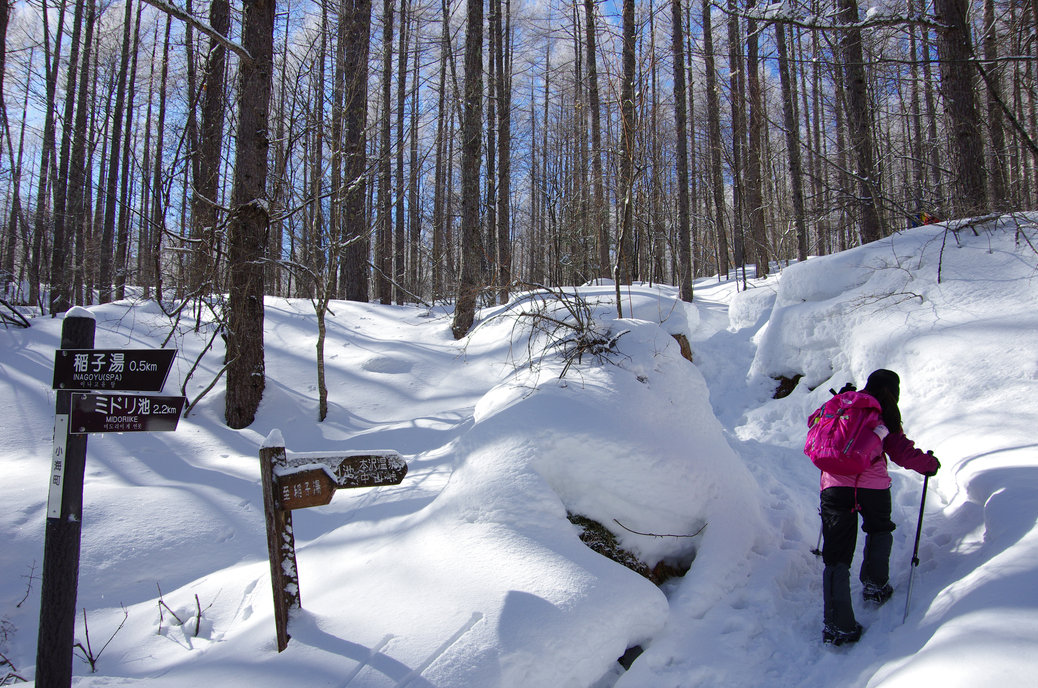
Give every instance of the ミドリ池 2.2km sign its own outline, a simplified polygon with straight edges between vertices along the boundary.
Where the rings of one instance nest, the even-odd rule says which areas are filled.
[[[72,397],[69,430],[70,434],[170,431],[175,430],[186,401],[184,396],[139,395],[116,393],[73,393]]]

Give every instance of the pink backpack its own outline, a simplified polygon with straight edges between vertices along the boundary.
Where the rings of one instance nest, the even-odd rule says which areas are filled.
[[[877,455],[877,450],[881,454],[881,440],[873,431],[881,422],[881,408],[879,402],[871,395],[854,391],[848,391],[835,396],[811,415],[808,421],[809,428],[805,444],[804,452],[819,469],[828,473],[842,475],[856,475],[866,470]]]

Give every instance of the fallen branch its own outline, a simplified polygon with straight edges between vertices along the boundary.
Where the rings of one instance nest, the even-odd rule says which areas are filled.
[[[705,529],[707,524],[705,524],[694,533],[690,534],[661,534],[640,532],[629,528],[616,519],[613,519],[615,523],[625,530],[632,533],[645,536],[658,537],[690,538],[698,536]]]
[[[5,312],[0,312],[0,319],[6,324],[10,324],[25,328],[29,328],[31,325],[27,318],[10,303],[4,299],[0,299],[0,305],[4,306],[14,317]]]
[[[0,680],[0,686],[8,685],[9,681],[27,682],[25,678],[16,673],[16,668],[10,660],[0,651],[0,666],[9,666],[11,670],[6,673]]]

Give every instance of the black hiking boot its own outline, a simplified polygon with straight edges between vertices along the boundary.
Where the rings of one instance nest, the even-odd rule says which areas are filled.
[[[863,631],[863,626],[859,623],[855,623],[855,627],[849,631],[841,630],[829,625],[825,625],[823,631],[823,643],[838,646],[857,642],[860,638]]]
[[[863,588],[863,598],[865,602],[877,607],[881,606],[890,599],[893,593],[893,588],[888,584],[880,586],[870,583],[866,583]]]

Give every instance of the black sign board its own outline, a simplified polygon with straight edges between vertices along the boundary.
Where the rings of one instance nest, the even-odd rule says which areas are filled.
[[[177,349],[137,349],[115,350],[93,349],[60,349],[56,350],[52,388],[68,390],[94,390],[161,391],[176,353]]]
[[[133,432],[172,431],[176,429],[182,411],[186,403],[186,396],[172,396],[117,394],[101,394],[73,393],[72,398],[71,416],[69,426],[69,434],[81,434],[115,432]]]

